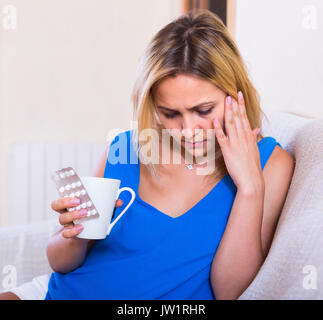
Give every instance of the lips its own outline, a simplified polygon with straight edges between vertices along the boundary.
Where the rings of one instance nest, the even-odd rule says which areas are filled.
[[[204,142],[207,140],[203,140],[201,141],[194,141],[196,142],[184,141],[187,143],[193,144],[198,143],[196,144]]]
[[[208,140],[201,140],[203,141],[198,141],[194,142],[184,141],[186,145],[191,146],[189,147],[194,147],[204,145],[202,144]]]

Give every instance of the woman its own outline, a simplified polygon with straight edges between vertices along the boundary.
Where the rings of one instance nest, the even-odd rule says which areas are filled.
[[[136,200],[105,240],[95,241],[75,238],[82,229],[81,225],[74,226],[73,220],[80,218],[79,214],[67,212],[67,208],[78,205],[69,198],[62,198],[52,203],[52,208],[60,213],[60,223],[65,227],[49,241],[47,253],[51,267],[56,271],[51,277],[46,299],[237,299],[252,281],[262,265],[269,250],[277,222],[286,197],[294,170],[294,159],[274,138],[258,136],[262,113],[256,91],[249,79],[241,56],[227,29],[219,18],[208,10],[194,10],[170,23],[157,33],[150,43],[141,62],[133,93],[134,119],[138,121],[138,128],[118,135],[104,154],[96,175],[101,177],[121,179],[122,185],[132,187],[136,192]],[[174,155],[180,155],[181,161],[162,161],[164,146],[169,146]],[[130,195],[122,193],[116,204],[115,219],[121,211],[121,205],[129,201]],[[117,163],[113,160],[122,148],[127,150],[127,162]],[[148,142],[142,140],[142,133],[147,129],[159,133],[149,137]],[[151,154],[157,155],[157,161],[151,161]],[[140,160],[136,163],[130,163],[130,158]],[[187,163],[187,154],[191,161]]]

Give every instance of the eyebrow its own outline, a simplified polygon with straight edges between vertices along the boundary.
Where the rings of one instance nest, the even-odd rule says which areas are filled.
[[[211,104],[216,103],[216,101],[205,101],[207,102],[203,102],[197,105],[190,108],[188,108],[188,110],[192,110],[197,108],[203,106]],[[174,110],[163,106],[157,106],[157,108],[166,109],[164,110],[171,111],[176,111],[178,110]]]

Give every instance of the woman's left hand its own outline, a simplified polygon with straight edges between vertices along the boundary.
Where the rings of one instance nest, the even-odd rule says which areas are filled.
[[[216,137],[222,152],[227,170],[233,181],[238,189],[247,194],[264,189],[264,179],[260,160],[260,156],[257,144],[257,136],[259,132],[258,128],[252,130],[246,113],[244,101],[242,94],[240,94],[240,98],[238,94],[238,102],[230,96],[226,97],[225,108],[224,122],[227,135],[225,135],[220,124],[215,117],[213,121]]]

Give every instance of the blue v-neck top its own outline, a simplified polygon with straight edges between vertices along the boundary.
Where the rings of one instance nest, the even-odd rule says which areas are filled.
[[[105,169],[104,178],[121,179],[120,189],[125,186],[130,187],[136,192],[136,199],[127,211],[116,224],[106,239],[97,241],[89,253],[82,265],[73,271],[65,274],[54,272],[50,278],[46,299],[81,299],[142,300],[168,299],[189,300],[205,300],[216,299],[211,287],[210,278],[211,264],[226,226],[235,197],[237,189],[229,175],[224,176],[208,194],[183,215],[173,218],[144,201],[138,195],[138,190],[140,171],[138,158],[134,150],[132,140],[133,129],[128,131],[118,134],[111,144]],[[281,146],[274,138],[268,136],[257,142],[259,150],[262,170],[276,145]],[[131,194],[126,191],[121,193],[119,197],[124,203],[123,207],[116,208],[112,221],[116,218],[130,200]],[[117,158],[122,159],[116,164]]]

